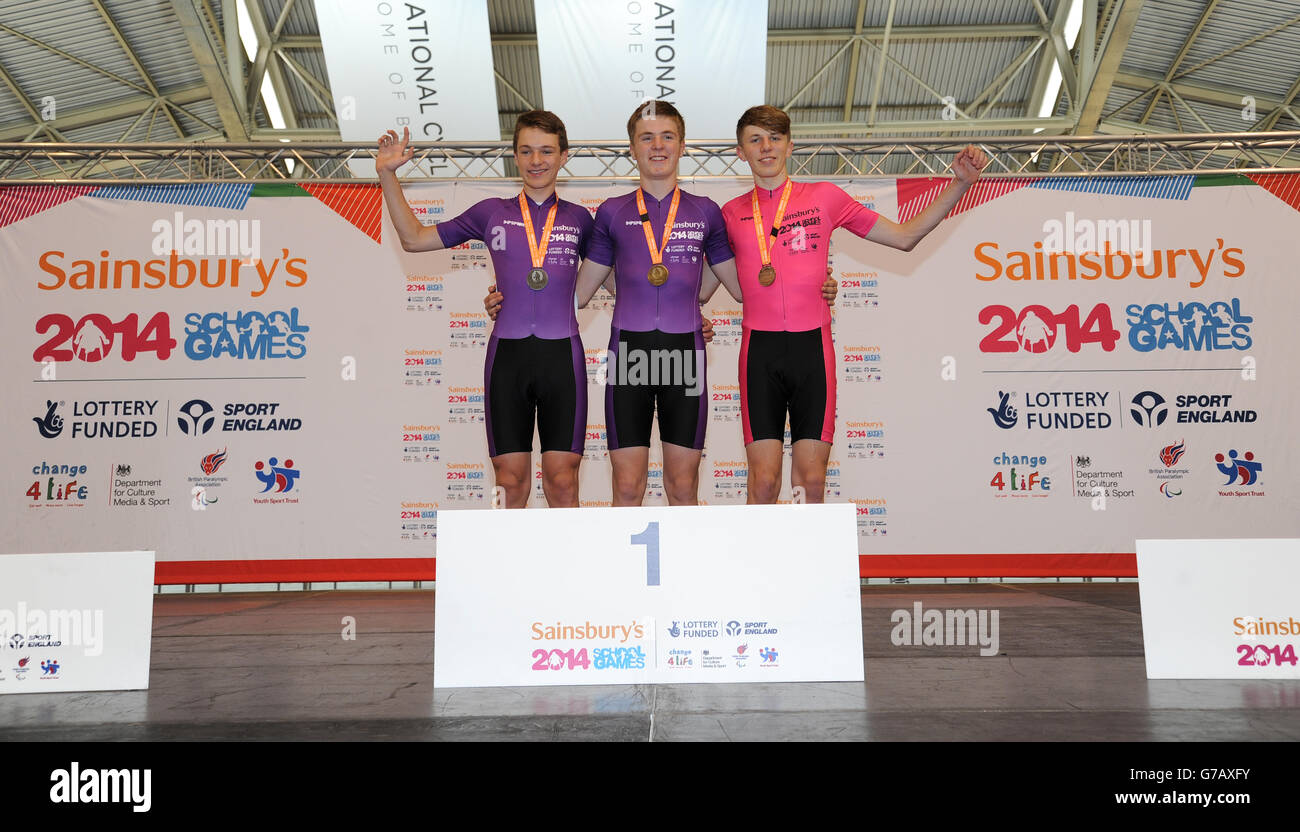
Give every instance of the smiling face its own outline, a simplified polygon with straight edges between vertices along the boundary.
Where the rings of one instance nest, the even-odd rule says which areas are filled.
[[[640,175],[647,179],[665,179],[676,175],[679,161],[684,151],[683,139],[676,118],[662,116],[638,118],[633,128],[631,138],[631,150],[636,160]]]
[[[786,164],[793,151],[793,144],[789,135],[770,129],[751,124],[743,127],[739,139],[737,152],[741,159],[747,162],[755,176],[763,178],[775,178],[784,173]]]
[[[568,153],[560,149],[560,136],[534,127],[523,127],[517,134],[515,145],[515,160],[526,186],[535,189],[544,189],[553,187],[561,168],[567,159]]]

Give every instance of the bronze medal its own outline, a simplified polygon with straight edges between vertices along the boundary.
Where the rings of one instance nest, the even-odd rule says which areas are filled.
[[[773,266],[769,265],[765,265],[758,271],[758,279],[761,285],[765,287],[770,286],[775,282],[776,276],[776,272]]]
[[[667,281],[669,276],[669,268],[661,263],[655,263],[649,269],[647,275],[648,281],[653,285],[657,287],[664,285]]]
[[[534,268],[528,273],[527,282],[530,288],[534,290],[542,290],[548,285],[548,275],[544,268]]]

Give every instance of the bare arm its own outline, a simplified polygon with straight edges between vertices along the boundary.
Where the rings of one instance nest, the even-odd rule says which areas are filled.
[[[699,301],[706,302],[712,297],[719,284],[725,287],[730,295],[738,302],[742,302],[742,294],[738,279],[735,258],[719,263],[709,263],[710,272],[702,281]]]
[[[602,265],[587,258],[582,264],[578,271],[576,293],[578,305],[581,309],[587,305],[598,288],[611,276],[613,267]]]
[[[390,130],[379,138],[376,160],[376,170],[393,225],[396,230],[403,249],[407,251],[435,251],[445,248],[435,226],[422,226],[406,200],[396,176],[396,170],[414,157],[414,150],[409,145],[409,128],[404,128],[403,136],[399,139],[395,131]]]
[[[968,145],[955,157],[952,168],[955,178],[928,207],[916,216],[904,223],[896,223],[884,217],[879,217],[865,239],[905,251],[910,251],[942,221],[976,180],[987,161],[986,155],[978,149]]]

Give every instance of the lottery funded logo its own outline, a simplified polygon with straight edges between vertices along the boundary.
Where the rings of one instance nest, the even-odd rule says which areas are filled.
[[[741,417],[740,389],[738,384],[710,384],[710,391],[712,419],[718,422],[738,422]]]
[[[1009,430],[1021,425],[1027,430],[1089,430],[1108,429],[1113,423],[1113,418],[1107,407],[1112,398],[1109,391],[1082,390],[1078,391],[1040,391],[1036,390],[1022,393],[998,391],[997,406],[986,408],[999,428]]]
[[[849,498],[855,506],[858,532],[859,537],[875,537],[887,535],[887,499],[882,497]]]
[[[437,501],[412,500],[414,501],[402,501],[400,505],[401,518],[400,539],[410,541],[424,541],[437,539],[437,516],[439,505]]]
[[[162,478],[142,477],[131,463],[120,462],[113,465],[111,506],[121,508],[154,509],[172,505],[172,496],[161,496],[171,490],[165,487]]]
[[[450,461],[446,464],[444,473],[445,485],[445,499],[450,502],[463,503],[483,503],[486,490],[486,475],[484,463],[470,462]]]
[[[1009,453],[1005,452],[993,457],[995,472],[989,484],[995,499],[1015,499],[1044,498],[1051,495],[1051,477],[1044,472],[1049,461],[1045,454],[1033,454]]]
[[[1254,317],[1242,312],[1240,298],[1205,303],[1183,301],[1147,304],[1129,304],[1125,310],[1128,327],[1128,340],[1131,347],[1138,352],[1172,349],[1186,351],[1248,350],[1254,342],[1249,330]]]
[[[878,292],[879,276],[877,272],[871,271],[841,271],[839,277],[839,293],[837,299],[837,304],[845,308],[856,308],[871,309],[879,307],[879,296]]]
[[[864,420],[849,420],[844,423],[844,444],[847,449],[847,458],[852,459],[883,459],[885,454],[885,425],[884,421]]]
[[[253,466],[256,480],[262,487],[258,494],[263,496],[253,496],[253,503],[259,505],[271,505],[298,504],[301,491],[297,487],[302,470],[296,466],[293,459],[273,456],[265,460],[257,460]]]
[[[684,619],[682,620],[672,620],[671,624],[666,630],[667,634],[674,639],[681,638],[685,639],[714,638],[720,636],[720,620],[706,619]]]
[[[33,508],[85,507],[89,496],[89,485],[87,481],[88,466],[84,464],[70,463],[51,463],[47,461],[32,466],[31,470],[33,479],[25,494],[30,500],[27,505]]]
[[[1117,468],[1111,468],[1103,463],[1094,461],[1090,453],[1074,455],[1073,461],[1074,496],[1083,499],[1092,499],[1103,496],[1109,499],[1131,499],[1135,493],[1133,488],[1124,488],[1124,471]]]
[[[96,400],[73,400],[70,414],[65,400],[55,401],[47,399],[41,415],[32,417],[41,438],[52,439],[66,435],[74,439],[148,438],[157,435],[159,425],[156,417],[158,400],[120,399]]]
[[[404,386],[422,387],[432,385],[438,385],[442,384],[443,351],[439,349],[408,348],[403,351],[404,372],[403,381]]]
[[[434,462],[440,459],[441,426],[435,424],[407,423],[402,425],[402,445],[401,450],[403,462]]]
[[[307,334],[311,329],[300,320],[300,312],[296,306],[285,310],[274,310],[269,312],[237,310],[205,313],[193,312],[185,314],[185,355],[196,362],[226,357],[245,360],[298,359],[304,357],[307,351]]]
[[[451,312],[449,315],[448,328],[450,347],[456,349],[476,349],[486,346],[488,337],[488,319],[486,313],[474,312]]]
[[[447,403],[448,423],[463,424],[483,423],[485,419],[485,404],[484,388],[480,386],[453,386],[447,388]]]
[[[881,348],[877,345],[855,345],[844,347],[841,351],[842,374],[845,382],[854,383],[879,382],[883,380],[881,357]]]
[[[721,459],[712,461],[712,477],[714,498],[745,497],[747,488],[747,461],[738,459]]]
[[[1265,496],[1265,492],[1260,488],[1254,487],[1260,484],[1260,476],[1263,466],[1262,461],[1258,460],[1254,452],[1249,450],[1239,453],[1237,449],[1229,449],[1226,454],[1221,452],[1215,454],[1214,461],[1218,472],[1227,477],[1218,487],[1218,495],[1228,497],[1250,497]]]

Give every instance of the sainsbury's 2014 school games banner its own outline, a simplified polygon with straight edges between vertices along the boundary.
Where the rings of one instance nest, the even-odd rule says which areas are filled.
[[[428,255],[400,251],[375,185],[200,184],[183,186],[29,186],[0,189],[0,307],[6,338],[1,552],[155,549],[162,579],[180,581],[430,577],[440,508],[489,508],[493,475],[484,436],[483,365],[490,328],[481,300],[493,277],[486,247],[479,242]],[[1132,574],[1135,538],[1299,537],[1292,414],[1297,406],[1296,262],[1300,262],[1300,186],[1295,175],[981,181],[932,235],[907,254],[835,232],[830,255],[841,286],[834,322],[839,398],[826,499],[855,504],[864,575]],[[709,417],[699,496],[707,504],[744,503],[746,472],[736,372],[743,308],[721,291],[706,308],[717,335],[708,352]],[[610,491],[601,384],[613,299],[603,292],[579,315],[588,368],[590,412],[580,480],[583,505],[607,505]],[[509,183],[446,182],[407,187],[407,198],[425,223],[448,219],[484,197],[515,195]],[[939,192],[943,180],[841,181],[852,197],[891,218],[913,217]],[[592,209],[626,184],[562,185],[561,196]],[[708,180],[685,186],[721,202],[746,192],[742,180]],[[652,451],[647,504],[663,503],[661,456]],[[533,506],[544,505],[538,470]]]

